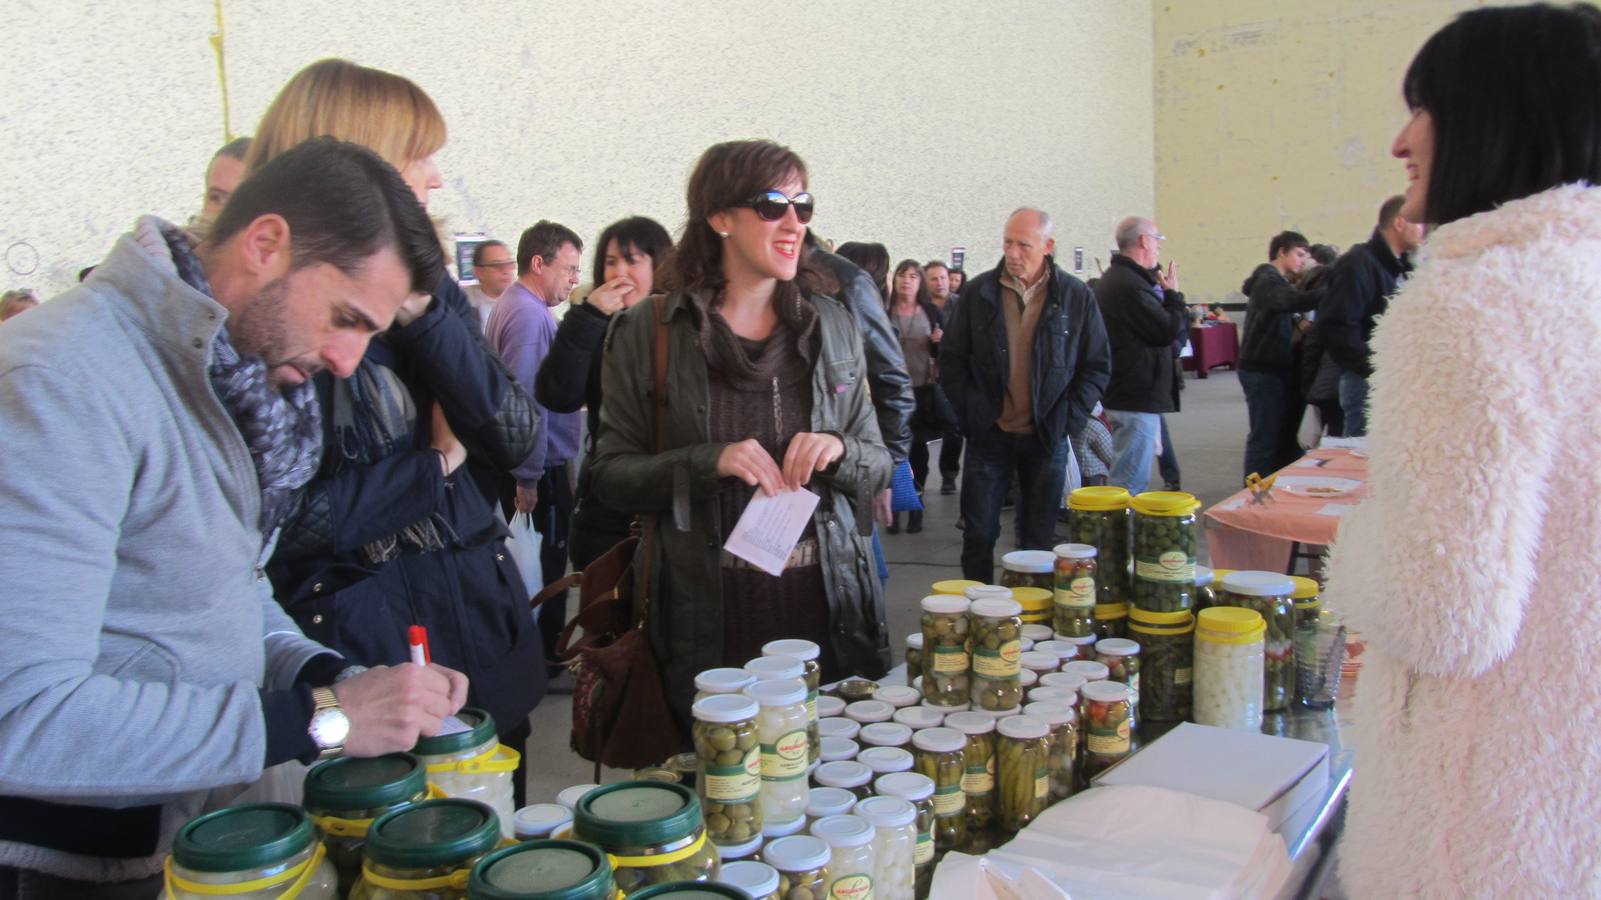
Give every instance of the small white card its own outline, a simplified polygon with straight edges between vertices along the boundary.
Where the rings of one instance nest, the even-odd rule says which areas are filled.
[[[730,553],[775,576],[782,575],[785,563],[797,544],[805,527],[820,499],[817,494],[803,488],[770,497],[758,490],[741,515],[724,547]]]
[[[1340,517],[1344,516],[1356,508],[1354,504],[1341,504],[1329,503],[1322,507],[1318,512],[1318,514],[1327,516]]]
[[[465,732],[471,730],[469,726],[457,716],[449,715],[442,719],[437,736],[441,736]]]

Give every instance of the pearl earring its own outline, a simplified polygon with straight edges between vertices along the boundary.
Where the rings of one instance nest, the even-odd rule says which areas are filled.
[[[725,239],[729,237],[729,232],[720,231],[716,233],[718,233],[719,237]]]

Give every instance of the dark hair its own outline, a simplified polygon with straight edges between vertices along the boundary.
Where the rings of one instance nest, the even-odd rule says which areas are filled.
[[[1381,231],[1389,226],[1394,219],[1398,217],[1405,202],[1405,195],[1396,195],[1386,200],[1379,209],[1377,226]]]
[[[1298,232],[1286,230],[1276,235],[1271,239],[1268,258],[1270,262],[1276,260],[1283,251],[1299,248],[1309,248],[1310,244],[1307,238]]]
[[[686,190],[687,219],[665,282],[674,290],[717,290],[726,282],[722,269],[723,240],[709,223],[709,217],[796,177],[804,186],[809,176],[804,161],[788,147],[766,140],[722,142],[707,149],[697,161]],[[809,254],[802,254],[797,272],[797,289],[811,291],[823,280]]]
[[[251,143],[251,138],[247,136],[234,139],[223,146],[212,157],[213,161],[219,157],[226,156],[244,162]]]
[[[886,283],[890,268],[890,258],[886,247],[880,243],[869,243],[852,241],[839,245],[835,252],[855,264],[866,272],[878,288],[886,303],[890,300]]]
[[[562,246],[570,243],[581,252],[584,244],[577,234],[565,226],[545,220],[540,220],[521,234],[517,248],[516,259],[519,275],[526,274],[531,267],[532,258],[537,255],[547,264],[552,262]]]
[[[914,300],[920,305],[930,303],[931,299],[928,290],[926,276],[921,265],[914,259],[904,259],[896,265],[893,276],[896,280],[905,271],[909,269],[917,269],[919,276],[919,285]],[[892,284],[890,296],[887,302],[893,305],[895,295]]]
[[[613,240],[617,241],[619,251],[625,255],[636,253],[651,256],[654,275],[658,280],[663,276],[673,247],[671,237],[665,228],[655,220],[641,216],[634,216],[617,221],[606,227],[596,241],[592,264],[592,284],[599,286],[604,282],[605,257],[609,243]]]
[[[1333,264],[1338,259],[1338,250],[1334,246],[1320,243],[1309,246],[1309,255],[1319,265],[1325,266]]]
[[[482,242],[475,246],[471,256],[471,264],[475,269],[483,264],[484,256],[487,250],[494,247],[506,248],[508,246],[502,241],[494,239],[490,239]]]
[[[1463,13],[1428,39],[1410,64],[1403,81],[1403,95],[1410,109],[1427,111],[1433,122],[1433,140],[1424,217],[1429,224],[1445,224],[1566,183],[1601,183],[1601,10],[1580,3],[1565,7],[1538,5],[1480,9]]]
[[[925,272],[929,269],[934,268],[939,268],[944,269],[948,272],[951,271],[949,267],[943,260],[931,260],[923,265]]]
[[[240,184],[216,218],[207,243],[222,245],[262,215],[280,214],[290,226],[293,268],[325,263],[353,276],[376,254],[387,247],[395,250],[411,276],[411,288],[418,293],[433,293],[444,275],[444,254],[430,218],[400,174],[373,151],[356,144],[324,137],[306,140],[261,165]]]

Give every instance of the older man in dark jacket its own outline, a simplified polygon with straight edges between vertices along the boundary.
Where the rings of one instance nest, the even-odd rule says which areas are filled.
[[[1014,212],[1005,225],[1003,264],[967,283],[941,343],[941,381],[968,441],[960,504],[967,520],[962,551],[963,577],[987,583],[994,580],[994,545],[1000,533],[1000,510],[1014,471],[1020,480],[1018,515],[1024,548],[1049,549],[1064,485],[1070,435],[1080,434],[1111,375],[1111,357],[1100,313],[1087,286],[1053,264],[1052,219],[1041,210],[1026,208]]]

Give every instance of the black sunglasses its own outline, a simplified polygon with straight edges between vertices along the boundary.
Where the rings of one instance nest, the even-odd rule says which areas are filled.
[[[800,224],[807,224],[811,220],[814,210],[814,198],[807,192],[803,192],[791,198],[778,191],[768,191],[733,206],[753,209],[763,220],[774,222],[783,219],[787,209],[793,207]]]

